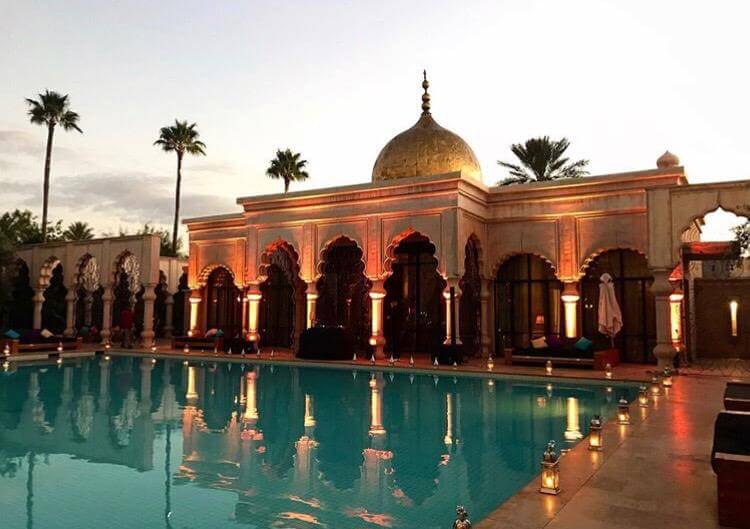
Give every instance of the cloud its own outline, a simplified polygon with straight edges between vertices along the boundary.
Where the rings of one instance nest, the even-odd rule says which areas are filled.
[[[43,159],[45,152],[45,142],[46,134],[32,134],[26,131],[18,130],[0,130],[0,154],[7,155],[21,155],[25,157],[34,156]],[[67,161],[79,159],[81,158],[71,149],[54,145],[54,157],[56,160]]]
[[[142,224],[146,222],[168,225],[172,222],[174,210],[174,178],[142,172],[94,172],[72,176],[58,177],[51,183],[51,207],[69,210],[79,215],[87,212],[126,224]],[[181,198],[181,217],[207,215],[237,209],[232,197],[190,192],[183,187]],[[42,187],[32,182],[6,181],[0,180],[0,187],[8,193],[22,196],[21,206],[36,207],[39,203]]]

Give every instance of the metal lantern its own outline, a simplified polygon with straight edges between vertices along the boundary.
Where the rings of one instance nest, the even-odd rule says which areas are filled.
[[[608,379],[612,379],[613,371],[612,372],[612,367],[610,363],[607,363],[605,366],[605,378]]]
[[[494,369],[494,360],[492,355],[491,354],[488,358],[487,363],[487,370],[489,371],[493,371]]]
[[[389,358],[389,365],[392,366],[394,365],[395,361],[395,359],[393,355],[391,354]]]
[[[673,378],[671,368],[667,367],[663,370],[662,385],[666,388],[668,388],[672,386],[673,382]]]
[[[150,349],[151,349],[151,352],[154,353],[157,351],[157,348],[155,343],[153,343]]]
[[[601,451],[603,448],[602,423],[600,417],[601,416],[596,415],[590,420],[589,431],[589,450],[594,451]]]
[[[541,463],[541,482],[540,493],[556,495],[560,492],[559,481],[560,483],[560,473],[559,458],[554,449],[555,445],[555,441],[549,441],[545,450]]]
[[[617,413],[619,424],[624,425],[630,425],[630,414],[628,401],[621,397],[618,403],[618,408]]]
[[[183,353],[188,354],[190,353],[190,349],[188,344],[186,343],[183,348]]]
[[[553,368],[551,360],[547,360],[546,365],[546,373],[547,375],[551,375],[553,371]]]
[[[63,351],[63,346],[61,340],[59,343],[58,341],[57,352],[60,353]]]
[[[412,367],[415,365],[415,362],[413,354],[410,354],[409,362],[409,366]]]
[[[356,350],[353,354],[352,361],[355,362],[356,362],[358,358],[357,355]]]
[[[644,408],[648,407],[649,403],[648,394],[646,386],[641,385],[639,388],[638,402],[640,407]]]
[[[108,352],[111,348],[111,344],[108,342],[107,341],[104,345],[104,350]]]
[[[651,395],[656,397],[661,395],[661,389],[659,379],[657,376],[653,376],[651,382],[649,391]]]
[[[6,343],[5,347],[4,345],[3,353],[6,357],[10,356],[10,348],[8,344]]]

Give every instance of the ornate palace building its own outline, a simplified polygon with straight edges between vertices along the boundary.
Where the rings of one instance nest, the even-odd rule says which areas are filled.
[[[666,363],[689,339],[688,283],[678,266],[687,243],[698,239],[702,216],[719,207],[740,213],[750,201],[750,181],[690,186],[678,158],[666,151],[653,169],[559,181],[495,187],[485,185],[477,158],[465,140],[434,121],[425,79],[422,112],[414,126],[389,140],[374,163],[371,183],[307,191],[237,198],[241,212],[185,220],[189,231],[190,327],[197,332],[218,327],[229,333],[245,333],[263,346],[293,347],[303,329],[316,324],[344,326],[353,332],[361,349],[373,348],[377,355],[428,352],[456,332],[469,353],[487,355],[506,346],[524,347],[536,336],[586,336],[599,343],[606,339],[597,332],[598,276],[607,271],[613,278],[625,325],[616,339],[625,361]],[[460,310],[449,310],[454,301]]]

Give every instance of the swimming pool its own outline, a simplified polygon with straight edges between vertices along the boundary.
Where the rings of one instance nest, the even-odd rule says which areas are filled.
[[[3,528],[233,528],[240,527],[361,529],[365,528],[422,529],[451,527],[456,504],[466,505],[475,523],[524,486],[538,473],[539,461],[547,441],[554,438],[560,447],[571,446],[586,434],[591,415],[613,416],[620,396],[632,401],[638,391],[635,385],[576,382],[530,378],[489,378],[398,372],[300,367],[283,364],[184,363],[180,360],[112,356],[66,361],[61,365],[14,368],[0,377],[0,510]]]

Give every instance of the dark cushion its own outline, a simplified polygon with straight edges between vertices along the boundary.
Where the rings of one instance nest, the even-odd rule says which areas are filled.
[[[556,335],[552,335],[547,338],[547,342],[549,347],[552,349],[557,349],[563,346],[563,342],[561,338],[560,337]]]
[[[593,345],[592,341],[585,337],[581,337],[575,344],[574,347],[578,350],[585,353],[592,349]]]
[[[21,335],[20,333],[12,329],[8,329],[4,334],[4,338],[8,338],[13,340],[18,339],[22,336]]]

